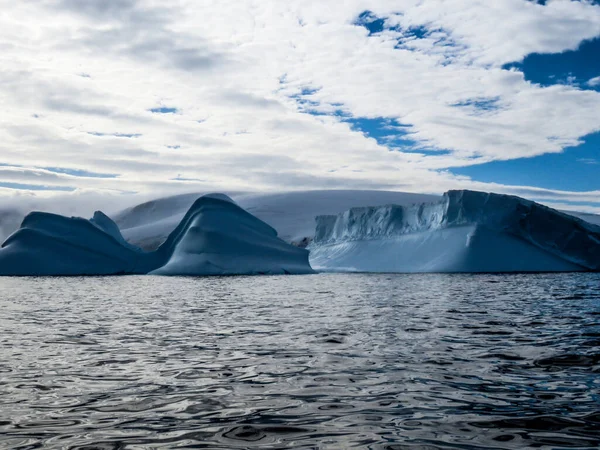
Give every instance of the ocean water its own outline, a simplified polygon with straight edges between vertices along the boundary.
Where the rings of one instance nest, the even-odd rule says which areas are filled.
[[[0,448],[23,449],[285,448],[440,449],[600,448],[600,274],[470,275],[318,275],[312,276],[189,278],[140,277],[0,279]]]

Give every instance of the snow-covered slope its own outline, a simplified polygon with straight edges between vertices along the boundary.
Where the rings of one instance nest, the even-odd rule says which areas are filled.
[[[232,198],[243,208],[276,229],[281,239],[298,244],[306,238],[307,242],[314,234],[316,216],[326,214],[336,214],[357,206],[373,206],[387,204],[409,205],[418,202],[434,201],[441,197],[433,195],[383,191],[335,190],[318,190],[272,194],[233,194]],[[130,242],[147,250],[156,249],[177,225],[199,194],[185,194],[150,201],[125,210],[115,215],[114,220],[119,226],[125,238]]]
[[[318,217],[314,242],[308,247],[311,251],[311,263],[316,269],[388,272],[487,272],[542,271],[600,270],[600,228],[574,217],[518,197],[470,191],[448,191],[441,201],[404,207],[395,205],[365,208],[353,208],[341,214]]]
[[[186,214],[181,222],[156,251],[146,252],[125,241],[115,223],[101,212],[95,212],[93,219],[69,218],[53,214],[36,212],[27,215],[20,228],[5,241],[0,250],[0,275],[92,275],[153,273],[167,275],[183,275],[312,273],[308,260],[308,251],[290,245],[278,238],[275,230],[238,206],[224,194],[212,194],[197,199]]]

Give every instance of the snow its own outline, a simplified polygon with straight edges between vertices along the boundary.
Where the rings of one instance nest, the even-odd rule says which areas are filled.
[[[315,231],[315,217],[322,215],[335,215],[355,207],[379,206],[392,204],[406,206],[417,203],[435,202],[443,197],[435,195],[389,191],[357,190],[314,190],[276,193],[235,193],[230,195],[237,204],[276,229],[280,238],[293,244],[308,243],[313,238]],[[114,219],[127,241],[146,250],[155,250],[176,227],[192,204],[202,194],[184,194],[176,196],[161,198],[132,207],[114,215]],[[600,224],[600,215],[580,213],[570,211],[565,213],[594,224]]]
[[[123,237],[117,225],[110,218],[100,211],[96,211],[93,216],[90,220],[90,224],[91,223],[105,233],[109,235],[118,242],[127,248],[135,249],[135,247],[127,242]]]
[[[278,238],[275,230],[238,206],[228,197],[223,194],[211,194],[197,199],[179,224],[156,251],[146,252],[126,242],[115,223],[101,212],[96,212],[91,220],[74,217],[70,218],[48,213],[34,212],[26,216],[20,228],[5,241],[0,250],[0,275],[98,275],[121,274],[205,275],[312,273],[308,260],[308,251],[290,245]]]
[[[386,191],[346,190],[316,190],[278,193],[243,193],[231,194],[237,204],[276,229],[280,238],[288,242],[299,243],[304,240],[311,240],[314,234],[316,216],[326,214],[336,214],[357,206],[370,206],[388,204],[409,205],[413,203],[438,200],[440,196],[433,195]],[[129,208],[113,216],[128,241],[145,249],[152,250],[157,248],[177,225],[199,194],[186,194],[159,199]]]
[[[321,246],[311,248],[311,264],[316,270],[330,272],[426,273],[459,272],[473,273],[480,272],[577,271],[583,270],[580,266],[568,262],[506,234],[498,233],[488,230],[479,230],[474,226],[418,232],[386,239],[341,242],[337,244]]]
[[[274,193],[232,193],[231,197],[242,207],[275,228],[282,239],[288,242],[298,243],[305,239],[310,240],[314,234],[315,216],[337,214],[353,207],[386,205],[386,204],[409,205],[413,203],[432,202],[442,197],[438,195],[433,195],[387,191],[359,190],[316,190]],[[152,200],[110,215],[118,225],[124,238],[129,242],[146,250],[155,250],[175,228],[201,193],[191,193]],[[18,208],[6,205],[0,208],[0,240],[3,240],[18,228],[27,212],[33,209],[38,209],[55,213],[81,214],[81,208],[71,207],[62,201],[60,209],[49,200],[34,207],[24,203]],[[590,223],[600,225],[600,215],[573,211],[562,211],[568,214],[582,219]]]
[[[341,214],[318,217],[314,241],[310,245],[311,263],[316,270],[335,271],[397,272],[516,272],[600,270],[600,227],[552,209],[518,197],[470,191],[448,191],[441,201],[404,207],[395,205],[364,208],[353,208]]]

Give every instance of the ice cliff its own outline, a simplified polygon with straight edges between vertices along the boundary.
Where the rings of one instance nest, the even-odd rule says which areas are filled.
[[[191,275],[312,273],[308,260],[308,252],[285,243],[277,237],[276,231],[244,210],[223,194],[211,194],[200,198],[193,204],[181,222],[156,251],[146,252],[126,242],[115,223],[101,212],[95,212],[93,219],[70,218],[48,213],[34,212],[26,216],[19,229],[7,238],[0,249],[0,275],[85,275],[140,274],[153,273],[167,275]]]
[[[600,270],[600,227],[528,200],[513,196],[462,190],[446,192],[441,201],[407,206],[390,205],[377,207],[353,208],[335,216],[318,216],[314,241],[309,247],[311,254],[311,264],[317,269],[333,271],[398,272],[465,272],[568,271]]]

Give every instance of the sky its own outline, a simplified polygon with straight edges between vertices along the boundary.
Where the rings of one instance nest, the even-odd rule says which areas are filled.
[[[600,2],[596,0],[202,0],[105,0],[0,0],[0,185],[0,201],[40,198],[128,198],[133,195],[158,197],[180,192],[284,191],[314,189],[378,189],[442,194],[447,189],[473,189],[519,195],[562,208],[600,213]]]

